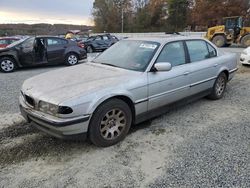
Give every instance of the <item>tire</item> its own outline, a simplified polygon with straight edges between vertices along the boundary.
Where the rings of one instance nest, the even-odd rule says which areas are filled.
[[[99,147],[106,147],[111,146],[119,142],[125,138],[131,126],[132,120],[132,113],[130,108],[127,103],[121,100],[117,99],[112,99],[100,105],[94,113],[91,119],[88,134],[90,141],[95,145]]]
[[[215,82],[211,93],[208,97],[209,99],[216,100],[221,99],[223,97],[226,87],[227,82],[228,80],[226,75],[224,72],[220,74],[217,78]]]
[[[246,48],[247,47],[249,47],[250,45],[250,34],[246,35],[241,39],[241,45]]]
[[[16,63],[14,59],[9,57],[4,57],[0,58],[0,70],[5,73],[9,73],[14,71],[15,70],[17,66],[16,67]]]
[[[216,35],[218,36],[213,37],[212,42],[218,47],[222,47],[226,45],[226,40],[225,36],[221,35]]]
[[[66,57],[65,60],[65,64],[69,66],[72,66],[78,64],[79,60],[79,58],[77,54],[73,53],[69,53]]]
[[[228,43],[223,46],[225,47],[230,47],[231,45],[232,44]]]
[[[93,47],[92,46],[88,46],[87,49],[88,54],[89,53],[93,53],[94,51]]]

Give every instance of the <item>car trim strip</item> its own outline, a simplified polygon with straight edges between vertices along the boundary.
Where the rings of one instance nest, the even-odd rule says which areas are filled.
[[[190,85],[190,87],[192,87],[205,83],[216,79],[218,77],[211,77],[213,78],[209,78],[205,80],[200,81]]]
[[[146,102],[150,99],[146,98],[144,99],[142,99],[135,101],[134,105],[135,104],[136,105],[141,103]]]
[[[229,71],[230,75],[231,74],[239,70],[237,69],[239,68],[236,68]]]
[[[180,87],[176,89],[175,89],[165,92],[159,94],[153,95],[149,97],[149,100],[153,98],[156,98],[161,96],[166,95],[170,93],[174,93],[173,92],[187,88],[191,87],[189,85],[187,86]]]

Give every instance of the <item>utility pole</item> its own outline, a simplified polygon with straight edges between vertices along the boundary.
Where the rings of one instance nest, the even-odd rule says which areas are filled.
[[[124,30],[124,13],[123,4],[121,10],[122,8],[121,12],[122,11],[121,17],[122,21],[121,31],[123,34]]]
[[[124,31],[124,12],[125,6],[124,8],[125,2],[125,0],[121,0],[120,2],[121,14],[121,33],[125,32]]]

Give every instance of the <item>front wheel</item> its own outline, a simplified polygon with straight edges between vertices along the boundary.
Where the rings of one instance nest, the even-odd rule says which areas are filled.
[[[65,64],[69,66],[72,66],[78,64],[79,59],[77,55],[73,53],[71,53],[67,55],[65,60]]]
[[[0,70],[3,72],[8,73],[13,72],[16,68],[16,62],[14,61],[15,60],[9,57],[2,57],[4,58],[0,58]]]
[[[227,77],[225,73],[224,72],[220,74],[217,78],[215,82],[211,93],[208,97],[209,99],[216,100],[221,99],[223,97],[226,87],[227,81]]]
[[[124,101],[117,99],[113,99],[101,104],[94,113],[90,123],[89,132],[89,138],[94,145],[101,147],[107,147],[115,144],[119,142],[125,138],[130,128],[132,121],[132,114],[130,108]]]
[[[226,43],[226,39],[225,36],[221,35],[218,35],[216,36],[212,39],[212,41],[217,47],[224,47]]]

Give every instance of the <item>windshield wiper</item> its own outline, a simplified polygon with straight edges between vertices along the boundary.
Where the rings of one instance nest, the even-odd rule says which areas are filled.
[[[118,67],[118,68],[120,67],[112,64],[106,63],[101,63],[102,65],[106,65],[114,67]]]

